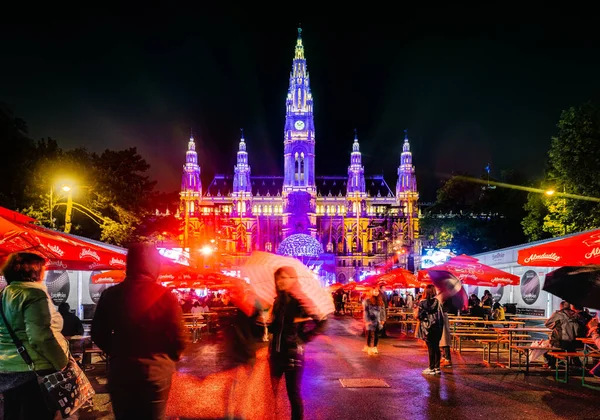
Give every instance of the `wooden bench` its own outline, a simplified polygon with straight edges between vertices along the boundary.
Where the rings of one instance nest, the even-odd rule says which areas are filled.
[[[88,361],[91,366],[93,355],[98,355],[104,360],[106,364],[106,368],[108,368],[109,358],[107,354],[102,350],[95,346],[84,349],[81,362],[83,370],[91,370],[94,368],[88,365]]]
[[[529,373],[530,359],[530,355],[533,350],[547,350],[550,352],[555,351],[560,349],[553,347],[528,346],[516,346],[512,345],[510,349],[512,351],[517,351],[519,355],[519,369],[521,369],[521,356],[525,355],[525,360],[526,364],[525,373],[527,374]]]
[[[557,382],[567,383],[569,378],[569,370],[572,357],[573,358],[585,357],[587,355],[583,351],[579,352],[552,351],[547,354],[555,358],[556,358],[555,371],[555,378]],[[561,379],[559,373],[559,365],[564,364],[565,368],[565,372],[564,379]],[[585,369],[585,366],[582,367]]]
[[[470,333],[452,333],[453,348],[459,352],[463,351],[462,350],[462,340],[476,341],[478,339],[493,339],[491,338],[497,339],[498,335],[496,333],[474,332],[473,333],[469,332]]]

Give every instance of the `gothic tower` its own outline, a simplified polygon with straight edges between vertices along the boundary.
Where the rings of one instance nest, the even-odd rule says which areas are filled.
[[[286,101],[286,114],[284,134],[284,168],[283,195],[285,202],[284,235],[296,233],[302,233],[316,236],[316,217],[315,213],[316,199],[315,160],[315,138],[313,112],[313,102],[301,34],[302,30],[298,27],[298,36],[296,44],[292,70],[290,74],[288,94]]]
[[[202,195],[202,188],[200,176],[200,167],[198,163],[198,159],[194,137],[191,134],[188,144],[188,149],[186,153],[186,162],[183,167],[182,182],[180,194],[181,208],[184,213],[185,222],[184,235],[184,247],[187,247],[189,243],[189,218],[198,212],[198,208]]]
[[[420,254],[419,235],[419,217],[417,204],[419,196],[416,183],[415,168],[412,163],[412,156],[407,131],[406,129],[400,164],[397,171],[398,175],[396,190],[396,200],[406,218],[406,224],[403,230],[403,246],[409,247],[410,253],[415,259],[414,264],[418,265],[418,258]]]
[[[315,180],[315,135],[313,115],[313,100],[310,88],[310,81],[305,58],[301,34],[301,28],[299,28],[292,71],[290,75],[288,92],[286,102],[286,114],[284,134],[284,193],[299,191],[307,192],[314,197],[316,193]]]
[[[348,178],[347,191],[349,195],[353,193],[358,193],[362,196],[366,193],[364,172],[364,168],[362,165],[362,161],[360,149],[356,131],[355,129],[355,134],[351,157],[351,163],[348,169]]]
[[[251,194],[251,187],[250,174],[251,170],[248,161],[248,154],[246,150],[246,145],[242,128],[242,130],[237,155],[237,163],[234,167],[233,194],[246,193]]]
[[[405,131],[405,137],[403,146],[403,150],[401,154],[401,161],[397,171],[398,177],[396,188],[396,195],[398,200],[401,201],[405,200],[415,194],[418,196],[415,172],[415,168],[412,164],[412,154],[410,150],[410,145],[406,129]]]

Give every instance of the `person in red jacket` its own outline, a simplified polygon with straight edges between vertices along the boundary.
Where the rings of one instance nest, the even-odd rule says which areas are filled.
[[[160,256],[153,244],[134,244],[129,249],[127,257],[126,277],[122,283],[105,290],[102,294],[97,306],[93,320],[91,333],[92,339],[109,357],[108,385],[114,413],[116,419],[164,419],[172,375],[175,370],[175,362],[181,358],[185,345],[181,308],[176,298],[168,289],[157,283],[160,266]]]

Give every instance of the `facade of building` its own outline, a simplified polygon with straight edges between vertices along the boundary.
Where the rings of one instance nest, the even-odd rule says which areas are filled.
[[[284,159],[283,176],[253,176],[248,161],[248,152],[261,153],[248,146],[242,132],[237,155],[237,162],[232,175],[216,175],[208,187],[203,189],[194,138],[190,138],[183,173],[179,217],[184,220],[183,247],[200,247],[207,243],[214,244],[221,259],[220,264],[233,267],[243,262],[243,258],[255,249],[289,254],[317,261],[321,268],[342,283],[356,279],[396,256],[401,256],[400,263],[407,263],[409,255],[418,255],[418,192],[408,136],[404,138],[395,190],[391,189],[382,175],[365,175],[358,138],[355,132],[347,175],[333,176],[319,176],[315,175],[316,139],[313,111],[313,101],[301,33],[299,28],[285,106],[286,110],[283,145]]]

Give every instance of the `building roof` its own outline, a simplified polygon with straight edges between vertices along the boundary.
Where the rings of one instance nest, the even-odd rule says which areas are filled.
[[[337,196],[342,197],[346,196],[346,191],[348,176],[317,176],[316,180],[317,196],[327,197],[328,196]],[[276,196],[282,194],[283,176],[251,176],[252,190],[252,196]],[[215,175],[213,180],[205,191],[205,196],[230,196],[233,192],[234,175]],[[382,175],[365,176],[366,191],[370,197],[394,197],[394,194],[383,177]]]
[[[346,196],[346,190],[348,178],[347,176],[317,176],[316,181],[317,195],[325,197],[330,196]],[[372,197],[394,197],[394,194],[383,177],[383,175],[371,175],[369,176],[365,176],[365,185],[367,194]]]

